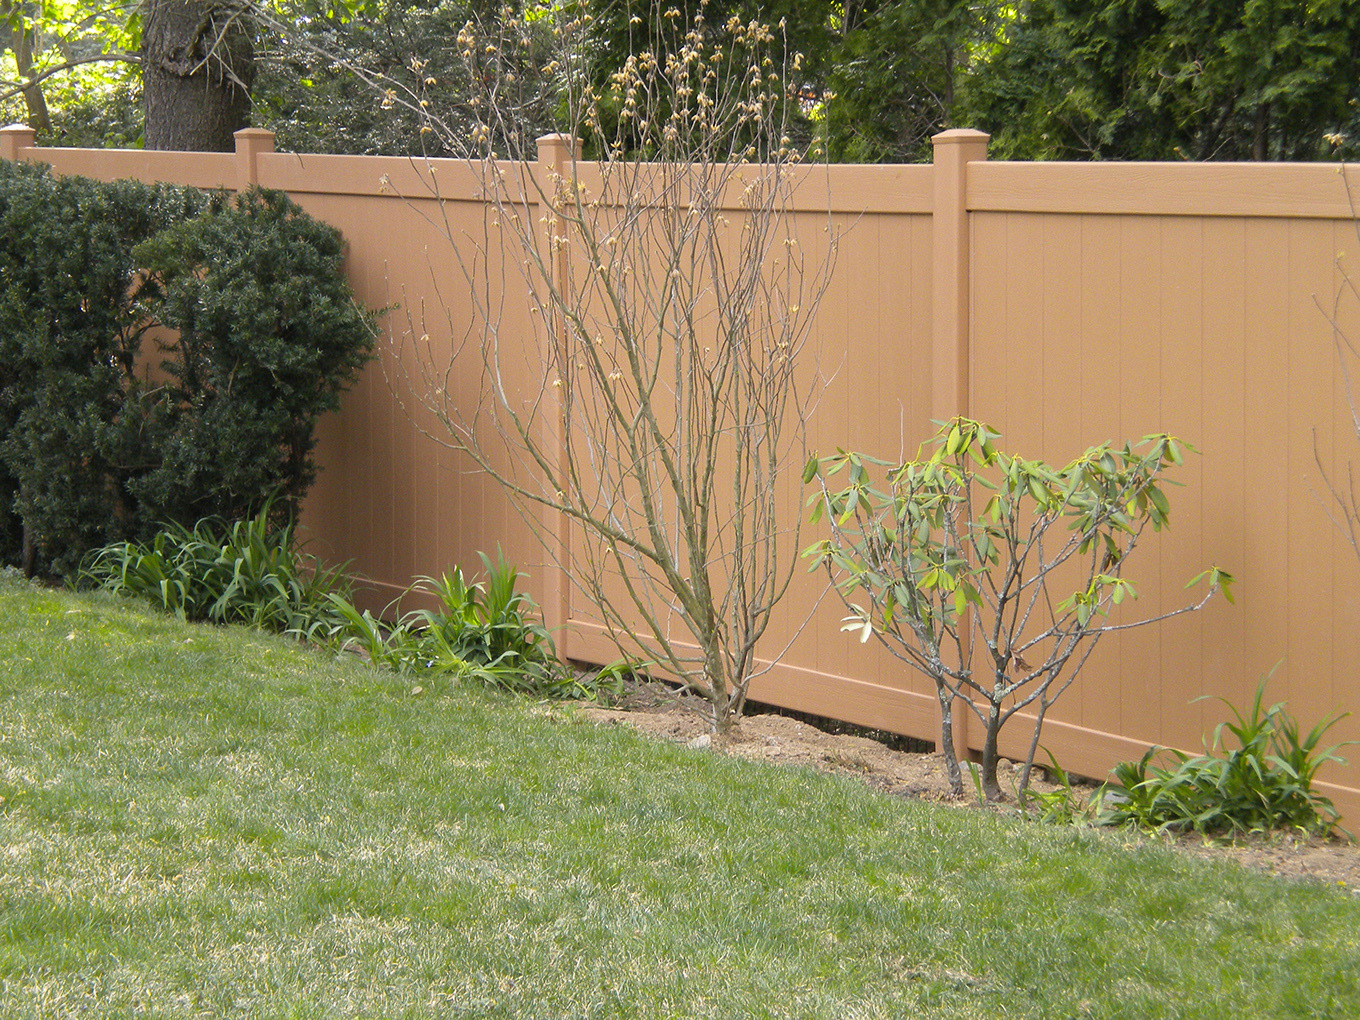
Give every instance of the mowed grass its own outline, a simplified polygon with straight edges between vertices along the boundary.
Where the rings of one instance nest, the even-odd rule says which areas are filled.
[[[891,799],[835,777],[733,761],[577,721],[567,712],[468,689],[431,688],[415,696],[408,681],[243,630],[188,626],[131,606],[0,582],[0,944],[0,1017],[26,1017],[889,1017],[1360,1017],[1360,902],[1336,887],[1288,883],[1109,837]]]

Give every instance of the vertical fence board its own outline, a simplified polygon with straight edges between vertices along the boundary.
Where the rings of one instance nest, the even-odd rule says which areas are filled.
[[[1121,442],[1126,435],[1118,394],[1123,390],[1126,368],[1120,345],[1120,309],[1122,301],[1121,253],[1115,241],[1119,236],[1119,220],[1113,217],[1085,216],[1078,218],[1081,225],[1081,266],[1069,281],[1075,291],[1069,298],[1080,310],[1079,346],[1086,371],[1080,399],[1083,409],[1080,442],[1090,445]],[[1110,717],[1111,688],[1088,677],[1078,681],[1069,694],[1079,705],[1079,725],[1087,729],[1112,730],[1118,725]],[[1091,670],[1103,669],[1118,680],[1118,666],[1125,658],[1125,635],[1118,632],[1102,639],[1090,662]]]
[[[1238,597],[1245,622],[1244,650],[1248,669],[1263,672],[1289,660],[1288,635],[1275,624],[1282,617],[1289,585],[1289,549],[1275,527],[1291,513],[1288,459],[1288,345],[1280,343],[1284,321],[1279,281],[1287,276],[1287,224],[1279,219],[1247,224],[1245,334],[1246,379],[1242,398],[1249,411],[1244,422],[1244,448],[1255,453],[1244,509],[1244,557],[1240,566],[1241,590]],[[1239,701],[1244,683],[1239,677],[1232,700]]]
[[[1337,637],[1331,608],[1319,603],[1319,596],[1328,601],[1335,586],[1337,550],[1322,500],[1322,487],[1315,449],[1327,463],[1334,443],[1326,423],[1335,420],[1333,405],[1333,357],[1328,342],[1329,329],[1316,299],[1325,299],[1332,287],[1332,266],[1336,253],[1331,223],[1315,220],[1288,222],[1287,241],[1289,257],[1284,327],[1280,334],[1289,359],[1287,440],[1290,513],[1281,520],[1290,553],[1285,627],[1291,638],[1283,685],[1272,685],[1274,697],[1288,697],[1292,708],[1304,718],[1317,718],[1335,709],[1325,678],[1331,674],[1331,651]]]
[[[1203,219],[1185,218],[1163,222],[1160,240],[1161,256],[1165,261],[1158,341],[1161,415],[1147,424],[1150,431],[1169,432],[1203,451],[1205,438],[1203,419],[1203,330],[1204,270]],[[1196,598],[1184,585],[1200,570],[1203,559],[1203,514],[1196,512],[1204,502],[1203,457],[1186,454],[1184,463],[1169,470],[1166,492],[1171,504],[1170,525],[1163,532],[1149,534],[1136,571],[1166,594],[1159,611],[1173,612]],[[1155,699],[1164,706],[1158,733],[1176,746],[1194,746],[1202,731],[1199,706],[1191,703],[1184,692],[1197,686],[1204,673],[1203,616],[1198,614],[1177,617],[1155,628],[1161,632],[1164,665]],[[1151,611],[1151,605],[1137,605],[1137,612]]]
[[[1245,511],[1248,466],[1254,459],[1246,453],[1246,423],[1252,412],[1244,397],[1247,383],[1247,281],[1245,277],[1247,222],[1240,218],[1205,220],[1202,316],[1205,373],[1202,384],[1202,428],[1197,459],[1202,462],[1202,525],[1204,537],[1203,565],[1218,564],[1231,571],[1246,563]],[[1206,609],[1203,625],[1205,656],[1198,689],[1206,696],[1237,699],[1242,689],[1242,677],[1250,677],[1242,612],[1221,602]],[[1203,700],[1194,706],[1199,732],[1207,732],[1221,716],[1221,705]],[[1244,594],[1251,583],[1244,579]]]

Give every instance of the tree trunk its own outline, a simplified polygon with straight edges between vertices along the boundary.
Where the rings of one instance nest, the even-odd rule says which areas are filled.
[[[36,545],[29,524],[23,523],[22,540],[21,567],[25,577],[31,578],[35,575],[36,553]]]
[[[736,691],[729,685],[720,644],[714,623],[710,617],[701,639],[705,657],[704,679],[712,693],[711,706],[713,713],[713,728],[715,733],[728,733],[735,722],[734,707]]]
[[[34,74],[32,55],[33,34],[30,28],[20,35],[16,49],[16,66],[20,76],[31,83],[24,88],[23,94],[28,115],[28,126],[40,132],[47,132],[51,126],[50,115],[40,83],[31,81]]]
[[[27,81],[32,79],[34,75],[32,46],[33,42],[33,26],[26,20],[15,18],[15,0],[0,3],[0,18],[5,19],[8,35],[7,46],[14,55],[19,78]],[[50,127],[50,115],[40,83],[31,83],[24,87],[22,94],[26,105],[29,126],[40,132],[46,132]]]
[[[997,803],[1005,799],[997,778],[997,772],[999,761],[998,738],[1001,721],[999,706],[992,703],[989,712],[982,756],[981,771],[981,783],[986,802]]]
[[[941,728],[940,751],[943,756],[952,795],[957,797],[963,795],[963,784],[961,770],[955,750],[952,715],[954,695],[945,685],[937,680],[937,693],[941,711]]]
[[[1260,105],[1256,112],[1251,158],[1255,161],[1266,161],[1269,157],[1269,141],[1271,110],[1271,103],[1267,101]]]
[[[142,50],[145,112],[145,148],[186,151],[233,151],[235,131],[247,126],[250,87],[254,77],[254,50],[241,5],[230,0],[147,0]]]

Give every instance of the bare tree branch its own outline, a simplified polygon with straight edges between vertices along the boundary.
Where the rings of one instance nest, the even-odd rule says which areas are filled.
[[[0,79],[0,86],[6,90],[0,92],[0,100],[6,100],[21,94],[27,89],[53,76],[73,69],[80,66],[104,62],[120,62],[140,65],[141,59],[139,55],[130,53],[106,53],[71,60],[45,68],[31,77],[20,81]]]

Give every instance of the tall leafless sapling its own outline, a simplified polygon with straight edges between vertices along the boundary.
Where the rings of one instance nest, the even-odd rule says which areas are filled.
[[[1350,430],[1360,442],[1360,404],[1353,376],[1360,365],[1360,349],[1353,323],[1356,312],[1360,307],[1360,285],[1351,269],[1354,259],[1348,260],[1345,252],[1338,252],[1335,261],[1337,283],[1328,304],[1315,295],[1314,300],[1330,326],[1348,409]],[[1334,525],[1360,561],[1360,485],[1357,481],[1354,462],[1347,460],[1343,476],[1338,475],[1325,464],[1314,432],[1314,455],[1327,495],[1327,510]],[[1353,167],[1343,166],[1338,168],[1350,211],[1350,220],[1358,252],[1360,250],[1360,219],[1352,186]]]
[[[834,262],[836,235],[825,215],[807,235],[795,232],[791,201],[796,185],[811,191],[815,177],[786,134],[794,57],[783,57],[776,28],[732,18],[719,25],[660,6],[650,12],[659,46],[633,53],[601,84],[588,74],[591,10],[587,4],[524,21],[506,12],[489,33],[470,22],[457,38],[472,81],[483,88],[472,104],[480,119],[466,135],[434,116],[426,122],[445,147],[469,150],[487,212],[477,232],[446,226],[474,312],[460,351],[480,350],[481,390],[476,407],[456,406],[449,396],[469,362],[439,354],[419,321],[410,332],[419,368],[409,374],[414,394],[439,424],[436,435],[504,483],[551,550],[563,555],[562,521],[571,529],[568,571],[620,648],[683,682],[707,702],[715,729],[726,729],[740,714],[758,665],[757,649],[797,563],[797,475],[815,372],[806,363],[811,321]],[[527,50],[546,42],[559,50],[546,69],[555,76],[566,136],[545,142],[552,168],[500,159],[506,148],[522,148],[514,78]],[[510,292],[527,302],[530,326],[506,310]],[[388,102],[419,101],[393,92]]]

